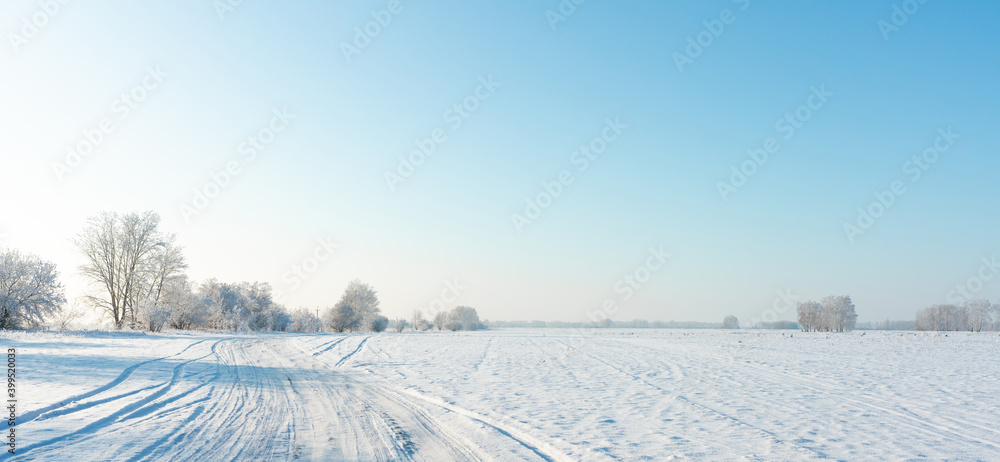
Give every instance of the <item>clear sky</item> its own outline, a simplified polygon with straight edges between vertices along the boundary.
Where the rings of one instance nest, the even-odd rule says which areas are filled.
[[[0,4],[0,225],[0,245],[22,248],[58,264],[72,300],[86,288],[75,272],[80,259],[69,240],[97,212],[155,210],[185,248],[193,280],[270,281],[290,308],[331,306],[353,277],[374,285],[389,316],[401,316],[434,303],[473,305],[485,319],[587,320],[610,299],[612,319],[720,321],[726,314],[767,319],[780,290],[808,300],[836,293],[852,295],[862,320],[911,319],[918,308],[955,299],[958,285],[975,297],[1000,298],[1000,269],[982,262],[1000,254],[1000,216],[996,212],[1000,109],[1000,3],[987,1],[751,2],[740,1],[624,2],[599,1],[445,2],[441,0],[332,2],[198,1],[142,2],[15,0]],[[329,258],[325,250],[315,251],[323,238],[338,245]],[[433,155],[412,154],[418,165],[400,163],[421,146]],[[794,319],[794,313],[778,304],[777,319]],[[859,207],[879,216],[859,224]],[[69,149],[87,153],[76,165]],[[198,202],[195,190],[216,197]],[[732,167],[752,173],[742,181]]]

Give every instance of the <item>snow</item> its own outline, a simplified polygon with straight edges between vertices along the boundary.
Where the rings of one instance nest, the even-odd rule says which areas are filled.
[[[349,334],[75,333],[1,333],[0,346],[17,348],[18,460],[572,460],[801,460],[1000,459],[1000,379],[1000,336],[994,333],[859,332],[836,334],[777,331],[745,331],[513,329],[477,332]]]

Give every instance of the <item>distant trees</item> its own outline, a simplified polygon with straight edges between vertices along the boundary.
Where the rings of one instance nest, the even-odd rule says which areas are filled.
[[[933,331],[955,331],[968,330],[974,332],[979,332],[985,330],[994,330],[999,327],[997,321],[1000,316],[999,306],[984,299],[974,299],[961,305],[947,304],[933,305],[918,312],[916,319],[916,330]]]
[[[798,323],[801,329],[807,332],[811,331],[844,332],[853,330],[856,326],[857,316],[854,305],[849,296],[829,296],[823,298],[820,303],[813,301],[800,302],[797,307]]]
[[[433,319],[433,326],[440,330],[445,329],[448,323],[449,319],[448,313],[444,311],[439,311],[441,312],[436,313]]]
[[[54,264],[42,260],[36,256],[22,253],[16,250],[0,250],[0,329],[36,329],[41,327],[47,318],[58,313],[66,302],[63,286],[58,280],[58,273]]]
[[[985,299],[974,299],[964,304],[963,308],[967,313],[969,327],[969,331],[978,332],[985,330],[990,330],[993,326],[993,319],[998,310],[998,306]]]
[[[739,322],[737,317],[732,315],[728,315],[723,320],[721,328],[724,329],[739,329]]]
[[[486,327],[481,323],[476,309],[466,306],[456,306],[449,314],[446,324],[446,328],[453,331],[462,330],[480,330]]]
[[[431,329],[432,325],[424,318],[422,312],[418,310],[414,310],[412,317],[412,323],[414,330],[419,331],[425,331]]]

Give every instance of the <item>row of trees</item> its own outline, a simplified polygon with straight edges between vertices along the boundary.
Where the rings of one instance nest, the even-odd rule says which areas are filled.
[[[804,331],[844,332],[854,330],[857,320],[857,316],[854,305],[849,296],[826,296],[820,302],[810,301],[800,302],[797,307],[799,327]]]
[[[486,328],[485,324],[481,322],[476,309],[468,306],[458,306],[450,311],[442,311],[435,314],[432,321],[425,320],[421,311],[414,311],[412,318],[412,325],[414,330],[425,331],[435,328],[439,330],[460,331],[464,330],[468,331],[481,330]],[[405,328],[406,322],[405,320],[400,319],[396,321],[397,330],[401,330]]]
[[[86,259],[79,269],[81,275],[91,283],[93,290],[83,298],[87,304],[98,309],[114,328],[158,331],[167,326],[177,329],[208,329],[237,331],[384,331],[390,322],[381,312],[376,291],[369,285],[357,280],[351,281],[339,301],[320,315],[307,309],[300,309],[290,313],[274,300],[271,287],[261,282],[222,283],[212,278],[199,284],[192,283],[184,273],[188,266],[174,235],[160,232],[160,215],[150,212],[121,214],[107,211],[89,219],[86,228],[72,240]],[[14,250],[0,250],[0,329],[39,329],[47,322],[65,325],[78,310],[65,310],[66,298],[54,264]],[[415,320],[414,325],[424,331],[435,325],[440,329],[471,330],[484,328],[474,308],[458,307],[449,313],[439,313],[432,324]],[[60,313],[72,314],[60,318]]]
[[[975,299],[959,305],[949,304],[931,306],[917,312],[915,330],[950,331],[969,331],[976,332],[994,330],[1000,330],[1000,305],[985,299]]]

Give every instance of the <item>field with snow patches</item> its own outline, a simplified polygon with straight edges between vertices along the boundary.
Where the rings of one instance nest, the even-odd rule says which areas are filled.
[[[1000,338],[997,334],[868,332],[832,335],[781,331],[592,330],[526,329],[460,333],[262,335],[87,333],[1,333],[0,346],[17,348],[18,460],[609,460],[887,460],[920,459],[1000,460]]]

